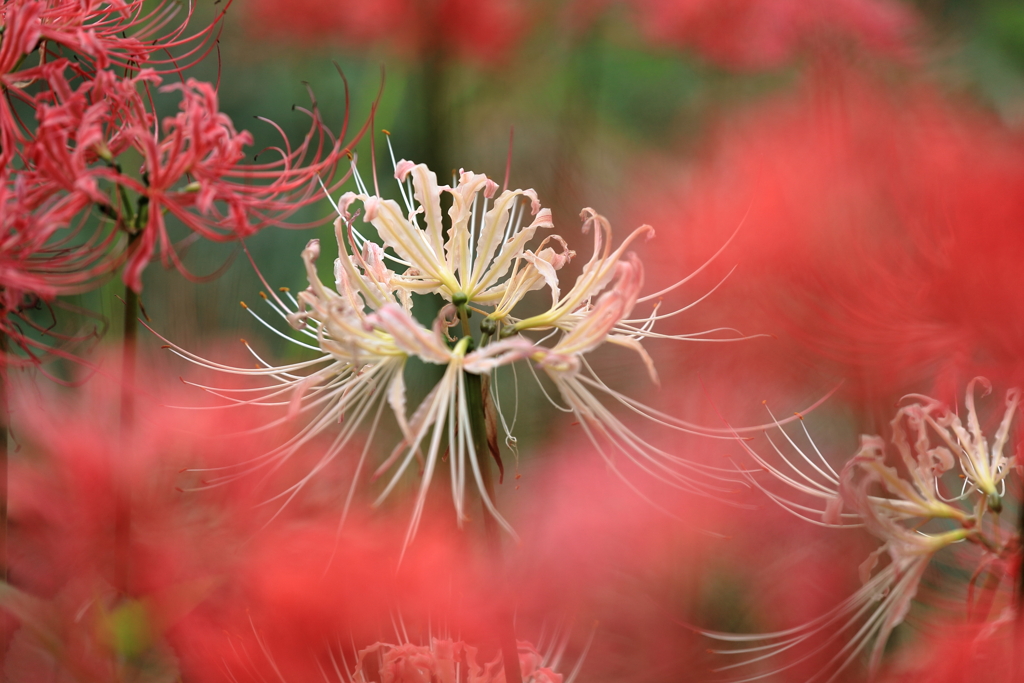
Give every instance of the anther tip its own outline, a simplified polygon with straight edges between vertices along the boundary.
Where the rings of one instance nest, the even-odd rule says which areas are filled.
[[[386,129],[384,129],[382,128],[381,130],[384,135],[390,136],[390,132]]]
[[[284,293],[290,292],[290,288],[286,287],[280,287],[279,290],[281,292],[286,292]]]
[[[259,292],[260,297],[267,301],[268,297],[266,293],[262,291]]]
[[[242,308],[247,309],[249,309],[248,308],[247,304],[243,301],[241,301],[240,304]]]

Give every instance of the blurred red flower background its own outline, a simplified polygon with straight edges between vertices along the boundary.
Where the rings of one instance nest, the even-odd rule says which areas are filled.
[[[1017,275],[1024,260],[1024,9],[996,0],[974,4],[889,0],[415,0],[210,3],[0,1],[0,374],[4,412],[0,465],[0,645],[3,680],[413,683],[731,680],[868,681],[871,652],[884,653],[876,680],[1017,681],[1021,582],[1020,410],[1012,388],[1024,385],[1024,302]],[[442,185],[471,167],[537,192],[559,235],[520,254],[509,273],[556,292],[543,334],[561,335],[560,355],[521,334],[517,369],[460,370],[442,419],[433,389],[452,364],[522,330],[450,289],[433,291],[416,267],[478,248],[484,232],[427,257],[372,245],[383,200],[406,200],[411,232],[433,220],[390,177],[397,158],[427,163]],[[847,462],[867,462],[859,435],[890,438],[901,459],[879,455],[855,502]],[[595,235],[598,257],[569,252],[585,206],[609,217],[613,233]],[[471,440],[476,467],[502,466],[502,478],[466,493],[454,464]],[[399,382],[373,374],[377,341],[407,359]],[[372,473],[397,442],[408,469],[392,490]],[[657,234],[619,262],[604,255],[643,223]],[[369,216],[334,226],[336,199],[354,189]],[[303,265],[302,248],[338,238],[352,254]],[[558,298],[611,262],[599,285],[568,309]],[[418,531],[409,543],[409,524],[423,480],[438,465]],[[319,384],[303,380],[319,354],[342,368]],[[407,318],[401,331],[378,326],[381,297]],[[498,195],[491,185],[464,214],[476,226]],[[879,508],[893,536],[866,522],[855,503]],[[562,377],[584,378],[593,395],[560,395]],[[307,421],[306,402],[351,407]],[[437,211],[456,219],[466,196],[440,198]],[[378,434],[361,427],[339,452],[339,433],[366,417]],[[810,494],[813,505],[779,501],[786,487]],[[545,311],[547,292],[529,292],[522,307]],[[988,399],[966,387],[981,375],[996,389]],[[484,494],[516,531],[499,533]],[[429,421],[438,463],[423,461]],[[436,353],[423,362],[407,349],[430,342]],[[350,287],[358,268],[380,289]],[[449,500],[466,497],[466,515],[454,518]],[[229,386],[206,370],[234,370]],[[248,370],[277,389],[254,389]]]

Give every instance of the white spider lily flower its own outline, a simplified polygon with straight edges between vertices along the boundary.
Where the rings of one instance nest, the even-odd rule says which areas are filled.
[[[290,441],[241,469],[216,476],[214,483],[226,482],[258,467],[276,467],[336,422],[343,426],[316,468],[278,497],[289,501],[312,476],[346,448],[358,428],[369,430],[341,516],[345,517],[386,407],[397,424],[396,444],[372,476],[389,476],[377,502],[384,500],[410,470],[419,470],[421,478],[406,543],[415,535],[432,476],[447,461],[458,521],[466,520],[466,487],[476,485],[488,518],[512,532],[495,507],[487,466],[492,456],[501,470],[498,428],[504,429],[505,443],[515,451],[515,415],[508,419],[497,384],[507,368],[523,362],[553,406],[575,415],[597,450],[618,473],[613,453],[621,454],[642,470],[681,489],[704,495],[734,490],[738,479],[734,470],[698,464],[652,445],[608,407],[618,402],[631,413],[674,430],[732,440],[732,430],[706,429],[655,410],[606,385],[587,362],[587,354],[608,343],[637,353],[655,384],[658,374],[642,343],[648,335],[689,340],[699,335],[657,335],[651,330],[658,316],[630,319],[643,287],[643,266],[628,247],[654,230],[642,225],[615,247],[609,222],[590,208],[582,212],[584,234],[593,230],[594,252],[568,291],[559,282],[560,271],[576,254],[560,236],[551,234],[531,248],[530,242],[540,228],[553,228],[549,211],[541,208],[534,190],[499,191],[484,175],[463,172],[454,188],[440,186],[427,167],[404,161],[394,164],[406,212],[396,202],[371,195],[353,168],[358,192],[347,193],[338,201],[335,231],[340,254],[334,264],[334,287],[323,284],[316,270],[320,244],[313,240],[302,253],[309,287],[297,295],[263,297],[305,340],[298,343],[320,355],[313,360],[276,368],[258,358],[262,368],[250,370],[215,364],[175,347],[176,352],[210,369],[263,378],[269,386],[245,389],[203,387],[231,404],[287,405],[290,415],[312,416]],[[445,367],[442,377],[417,406],[407,406],[405,374],[409,358]],[[413,294],[438,294],[449,301],[429,327],[416,322]],[[538,315],[524,315],[515,310],[529,291],[549,288],[552,304]],[[383,242],[378,246],[357,230],[356,202]],[[442,222],[440,196],[451,194],[448,225]],[[482,316],[478,332],[469,324],[472,313]],[[547,388],[553,383],[561,396],[552,398]],[[448,328],[460,326],[461,334],[453,339]],[[523,217],[529,209],[534,219],[524,226]],[[537,368],[551,380],[541,381]],[[278,334],[289,337],[255,316]]]
[[[869,660],[871,675],[878,670],[888,637],[907,615],[921,579],[937,553],[956,543],[969,540],[981,548],[984,559],[971,580],[971,586],[992,560],[1004,561],[1018,551],[1018,538],[1000,530],[997,518],[1001,508],[997,487],[1015,464],[1002,453],[1019,400],[1019,390],[1007,391],[1006,410],[990,449],[981,429],[972,395],[978,382],[990,389],[988,381],[978,377],[967,386],[968,429],[963,428],[958,418],[934,398],[912,395],[918,401],[900,408],[891,423],[892,443],[898,453],[901,469],[887,464],[885,442],[878,436],[862,436],[859,450],[837,474],[801,424],[816,457],[806,454],[780,425],[779,430],[800,458],[791,459],[768,437],[782,464],[776,464],[744,445],[761,469],[799,495],[794,499],[759,481],[756,471],[745,471],[746,477],[786,510],[814,524],[839,528],[862,526],[883,542],[860,567],[863,588],[833,611],[802,626],[770,634],[728,634],[706,631],[707,636],[726,642],[748,644],[763,642],[768,644],[722,650],[722,654],[743,655],[744,660],[721,670],[751,666],[799,647],[799,658],[781,667],[738,680],[751,681],[775,675],[834,645],[847,633],[854,633],[812,680],[834,680],[869,643],[873,643]],[[944,494],[958,467],[964,482],[959,495]],[[889,564],[872,576],[882,555],[889,555]],[[801,459],[809,471],[800,468]]]
[[[438,184],[435,173],[423,165],[404,160],[396,163],[395,176],[399,181],[407,204],[405,213],[396,202],[363,192],[349,192],[342,196],[337,205],[342,218],[350,225],[354,219],[349,209],[355,201],[362,204],[364,221],[371,223],[387,248],[394,252],[393,260],[409,269],[392,281],[396,287],[419,293],[438,292],[448,300],[492,304],[502,298],[506,284],[499,282],[508,272],[539,228],[553,228],[550,210],[542,208],[534,190],[505,190],[496,197],[497,185],[484,175],[463,171],[455,188]],[[452,198],[448,226],[443,224],[440,197],[446,191]],[[533,219],[527,226],[522,225],[525,212],[524,199]],[[404,182],[411,179],[411,199],[405,192]]]

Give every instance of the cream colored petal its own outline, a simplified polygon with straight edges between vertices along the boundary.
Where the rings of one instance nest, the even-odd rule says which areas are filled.
[[[648,239],[654,236],[654,230],[650,226],[644,225],[633,231],[615,251],[600,259],[590,261],[584,268],[573,288],[564,298],[559,307],[572,311],[579,303],[600,293],[614,276],[616,272],[616,266],[632,242],[641,237]],[[607,221],[603,217],[595,215],[595,219],[603,226],[607,226]]]
[[[481,276],[472,288],[474,292],[481,292],[494,285],[508,270],[513,261],[521,255],[525,246],[533,237],[538,228],[553,228],[551,213],[549,209],[540,209],[531,224],[523,229],[504,243],[488,269]]]
[[[440,194],[446,186],[438,186],[437,175],[423,164],[413,164],[405,159],[396,164],[396,178],[403,183],[411,173],[413,183],[414,197],[422,209],[426,225],[425,240],[438,259],[442,259],[443,237],[443,228],[440,201]]]
[[[476,251],[472,274],[468,279],[467,290],[478,291],[477,285],[485,274],[498,246],[503,238],[514,208],[521,197],[529,199],[531,206],[531,214],[536,215],[540,209],[540,204],[535,192],[531,190],[504,191],[495,201],[494,205],[485,215],[476,244]],[[524,246],[539,226],[532,222],[528,228],[530,232],[527,238],[517,243]],[[505,265],[502,273],[495,276],[500,278],[507,266]]]
[[[515,326],[520,330],[538,327],[561,326],[560,320],[575,311],[587,301],[602,292],[617,272],[616,268],[623,256],[627,247],[637,238],[653,236],[653,229],[649,226],[645,225],[635,229],[613,253],[609,246],[610,226],[606,219],[587,208],[581,215],[585,217],[584,232],[588,231],[591,226],[595,226],[595,241],[594,254],[591,259],[585,266],[571,289],[549,310],[521,321]],[[632,310],[635,300],[628,308]]]
[[[615,327],[633,309],[643,281],[642,266],[635,255],[630,254],[628,259],[617,264],[616,271],[616,286],[603,293],[594,305],[585,315],[553,348],[556,352],[566,354],[584,354],[604,342]]]
[[[410,442],[413,437],[406,416],[406,390],[403,370],[399,369],[394,374],[387,390],[387,401],[394,415],[405,442]]]
[[[473,219],[474,202],[479,201],[480,192],[486,198],[492,197],[498,186],[485,175],[462,171],[456,188],[448,190],[454,202],[449,210],[450,224],[448,239],[445,245],[445,256],[450,270],[458,270],[460,280],[464,286],[469,278],[471,257],[469,252],[470,234],[470,226]]]
[[[391,248],[397,255],[422,273],[449,286],[458,286],[446,263],[442,261],[440,246],[435,250],[426,234],[403,215],[397,203],[392,200],[381,200],[377,204],[376,210],[369,221],[375,228],[386,246]]]
[[[575,256],[575,252],[569,249],[564,240],[558,235],[551,235],[542,242],[537,252],[524,251],[522,257],[518,260],[511,276],[506,282],[492,287],[476,297],[477,302],[486,303],[498,302],[491,316],[492,319],[504,319],[526,294],[547,284],[552,292],[552,306],[560,297],[560,290],[557,272]],[[562,252],[557,252],[551,247],[545,246],[552,241],[561,244]]]
[[[364,300],[369,303],[370,308],[375,309],[379,308],[388,302],[388,298],[379,288],[367,282],[360,270],[356,267],[359,260],[357,256],[349,253],[346,246],[346,232],[348,232],[348,224],[344,218],[339,217],[334,224],[336,238],[339,248],[339,256],[334,265],[335,284],[338,291],[347,301],[351,309],[361,315],[365,305]],[[349,232],[347,241],[351,241],[352,236]]]

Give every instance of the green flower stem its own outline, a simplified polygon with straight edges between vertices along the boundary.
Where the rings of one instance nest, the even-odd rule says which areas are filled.
[[[487,435],[487,422],[484,378],[479,374],[463,373],[465,385],[471,430],[476,457],[486,495],[493,503],[495,499],[495,489],[489,461],[490,451]],[[513,619],[511,613],[505,612],[499,616],[498,636],[504,667],[506,683],[522,683]],[[485,535],[489,549],[500,571],[499,590],[505,593],[506,583],[502,562],[501,531],[497,522],[486,506],[482,506]],[[463,305],[458,308],[464,332],[469,332],[468,313]],[[480,345],[485,346],[489,339],[489,335],[484,334]]]
[[[133,389],[136,370],[136,345],[139,309],[139,296],[131,287],[125,286],[125,306],[122,331],[122,388],[120,412],[121,424],[121,453],[130,452],[131,446],[127,441],[128,435],[132,433],[132,426],[134,415]],[[131,490],[117,482],[115,488],[114,569],[115,587],[123,596],[128,593],[129,580],[131,512]]]

